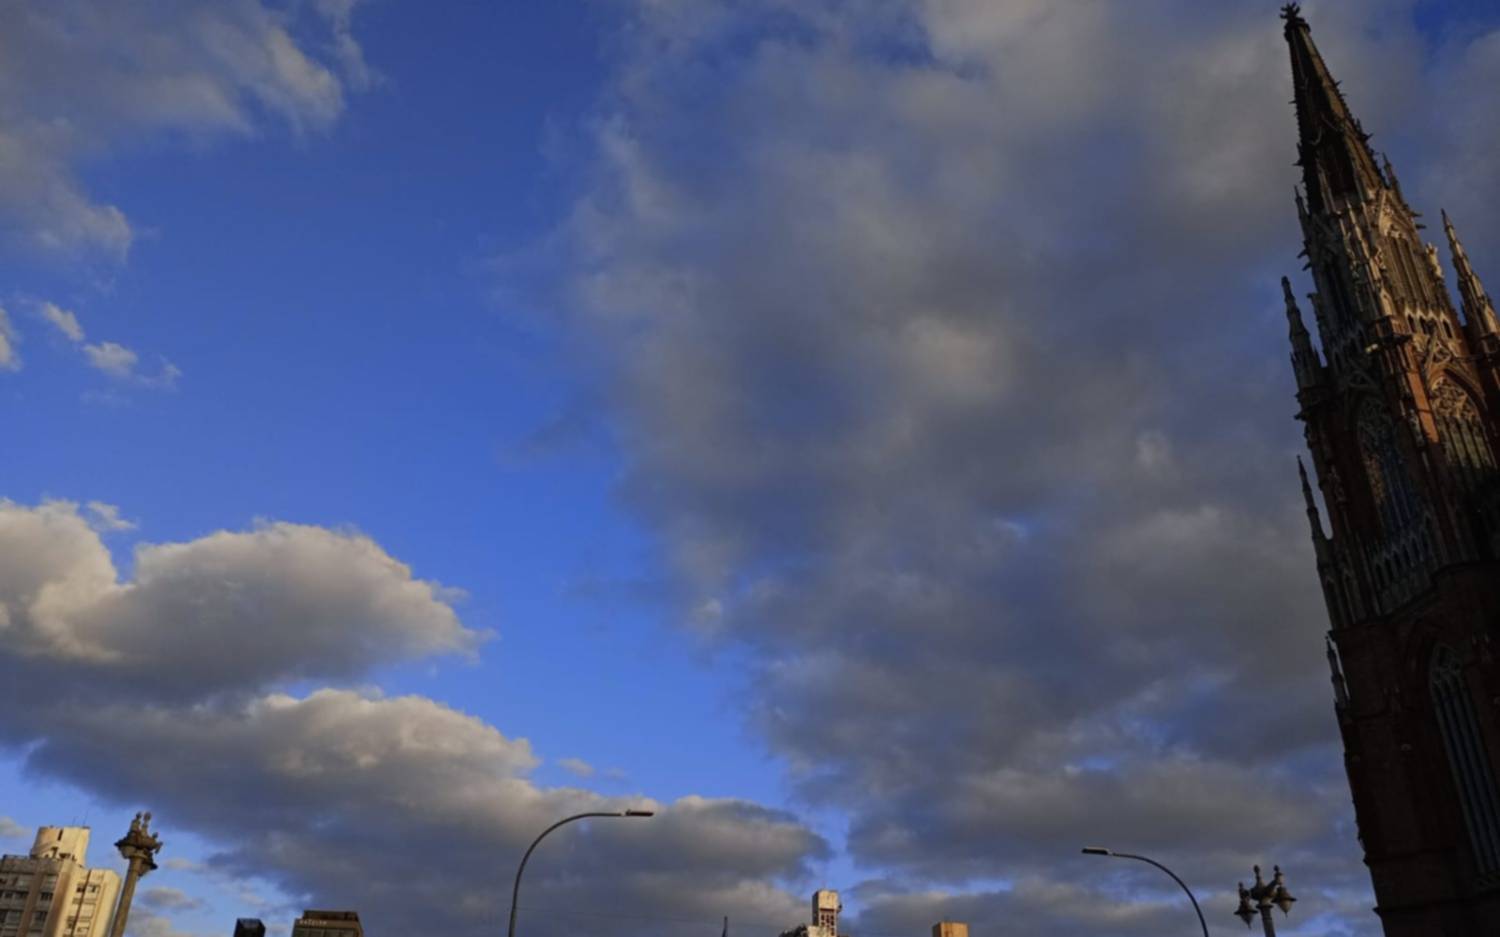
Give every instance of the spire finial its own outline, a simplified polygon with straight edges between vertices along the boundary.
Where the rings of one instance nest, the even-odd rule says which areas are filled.
[[[1451,219],[1445,209],[1440,210],[1450,249],[1465,321],[1481,335],[1492,334],[1500,330],[1492,303],[1472,266]]]
[[[1296,315],[1300,320],[1300,313],[1288,276],[1282,276],[1280,280],[1287,312],[1289,316]]]
[[[1321,523],[1317,521],[1317,509],[1308,475],[1300,454],[1297,458],[1297,463],[1301,488],[1307,510],[1311,519],[1315,520],[1315,534],[1322,535]]]
[[[1319,214],[1346,199],[1363,200],[1386,188],[1387,179],[1378,167],[1366,133],[1352,114],[1339,87],[1313,41],[1310,30],[1296,3],[1290,3],[1281,10],[1291,59],[1295,103],[1299,129],[1299,161],[1303,169],[1307,200],[1314,214]]]
[[[1311,387],[1319,383],[1321,378],[1322,365],[1298,306],[1287,277],[1282,277],[1281,282],[1288,325],[1288,333],[1292,349],[1291,359],[1299,390]]]
[[[1306,469],[1302,459],[1299,454],[1297,461],[1300,483],[1311,534],[1321,562],[1324,558],[1324,551],[1328,541],[1323,529],[1321,519]]]
[[[1302,352],[1301,343],[1302,338],[1309,335],[1303,321],[1300,309],[1297,303],[1288,277],[1282,276],[1281,281],[1285,310],[1289,325],[1290,334],[1296,347],[1295,351]]]

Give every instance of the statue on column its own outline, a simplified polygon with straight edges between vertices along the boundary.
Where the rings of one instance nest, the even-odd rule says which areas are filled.
[[[127,835],[114,844],[128,863],[127,871],[121,890],[110,931],[110,937],[123,937],[134,892],[139,878],[157,868],[154,856],[161,849],[162,843],[156,835],[150,832],[149,827],[152,816],[150,812],[137,812],[132,820]]]

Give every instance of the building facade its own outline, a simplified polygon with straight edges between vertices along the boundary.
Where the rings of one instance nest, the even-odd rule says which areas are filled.
[[[1302,479],[1319,575],[1331,624],[1327,652],[1359,835],[1385,933],[1391,937],[1452,937],[1500,933],[1500,673],[1492,640],[1500,618],[1500,322],[1451,222],[1442,216],[1459,302],[1450,293],[1436,247],[1429,244],[1388,160],[1377,158],[1312,39],[1308,23],[1293,3],[1282,10],[1294,82],[1302,183],[1296,202],[1313,289],[1308,295],[1322,350],[1316,349],[1288,280],[1283,285],[1300,414],[1331,533],[1326,531],[1306,472]]]
[[[812,912],[811,922],[798,925],[794,929],[782,932],[781,937],[842,937],[839,933],[839,916],[843,909],[838,891],[821,889],[814,892],[811,900]]]
[[[40,827],[28,856],[0,856],[0,937],[103,937],[107,932],[121,881],[112,870],[89,869],[84,865],[91,831],[86,827]]]
[[[305,910],[302,916],[294,923],[291,937],[364,937],[358,914],[352,911]]]

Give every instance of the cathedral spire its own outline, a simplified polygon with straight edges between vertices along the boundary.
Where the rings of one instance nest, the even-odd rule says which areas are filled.
[[[1317,353],[1312,344],[1311,336],[1304,323],[1287,277],[1282,277],[1281,281],[1289,329],[1289,336],[1292,347],[1291,359],[1299,390],[1313,386],[1319,382],[1321,366]]]
[[[1319,560],[1323,559],[1323,549],[1327,542],[1327,538],[1322,526],[1321,520],[1304,464],[1300,456],[1297,460],[1299,474],[1306,512],[1308,517],[1314,543],[1318,550]]]
[[[1345,197],[1365,195],[1386,185],[1359,122],[1354,118],[1311,37],[1310,28],[1297,3],[1289,3],[1281,10],[1285,25],[1284,33],[1290,51],[1299,135],[1299,164],[1303,169],[1305,189],[1310,208],[1315,213],[1327,210],[1333,200]]]
[[[1465,322],[1479,335],[1493,334],[1500,330],[1494,308],[1470,262],[1450,218],[1444,209],[1442,217],[1458,282]]]

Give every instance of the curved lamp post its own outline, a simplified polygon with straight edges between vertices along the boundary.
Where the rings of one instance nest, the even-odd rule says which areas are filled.
[[[1169,869],[1160,863],[1147,857],[1135,854],[1119,853],[1103,847],[1086,847],[1082,849],[1083,854],[1110,857],[1132,859],[1149,863],[1168,875],[1180,886],[1187,895],[1199,919],[1204,937],[1210,937],[1205,918],[1195,898],[1185,882]]]
[[[529,857],[541,841],[549,834],[558,828],[568,823],[588,818],[644,818],[654,816],[654,811],[640,810],[626,810],[615,812],[585,812],[570,816],[558,821],[542,831],[531,844],[524,854],[515,876],[509,920],[508,937],[514,937],[516,925],[518,897],[522,875]]]

